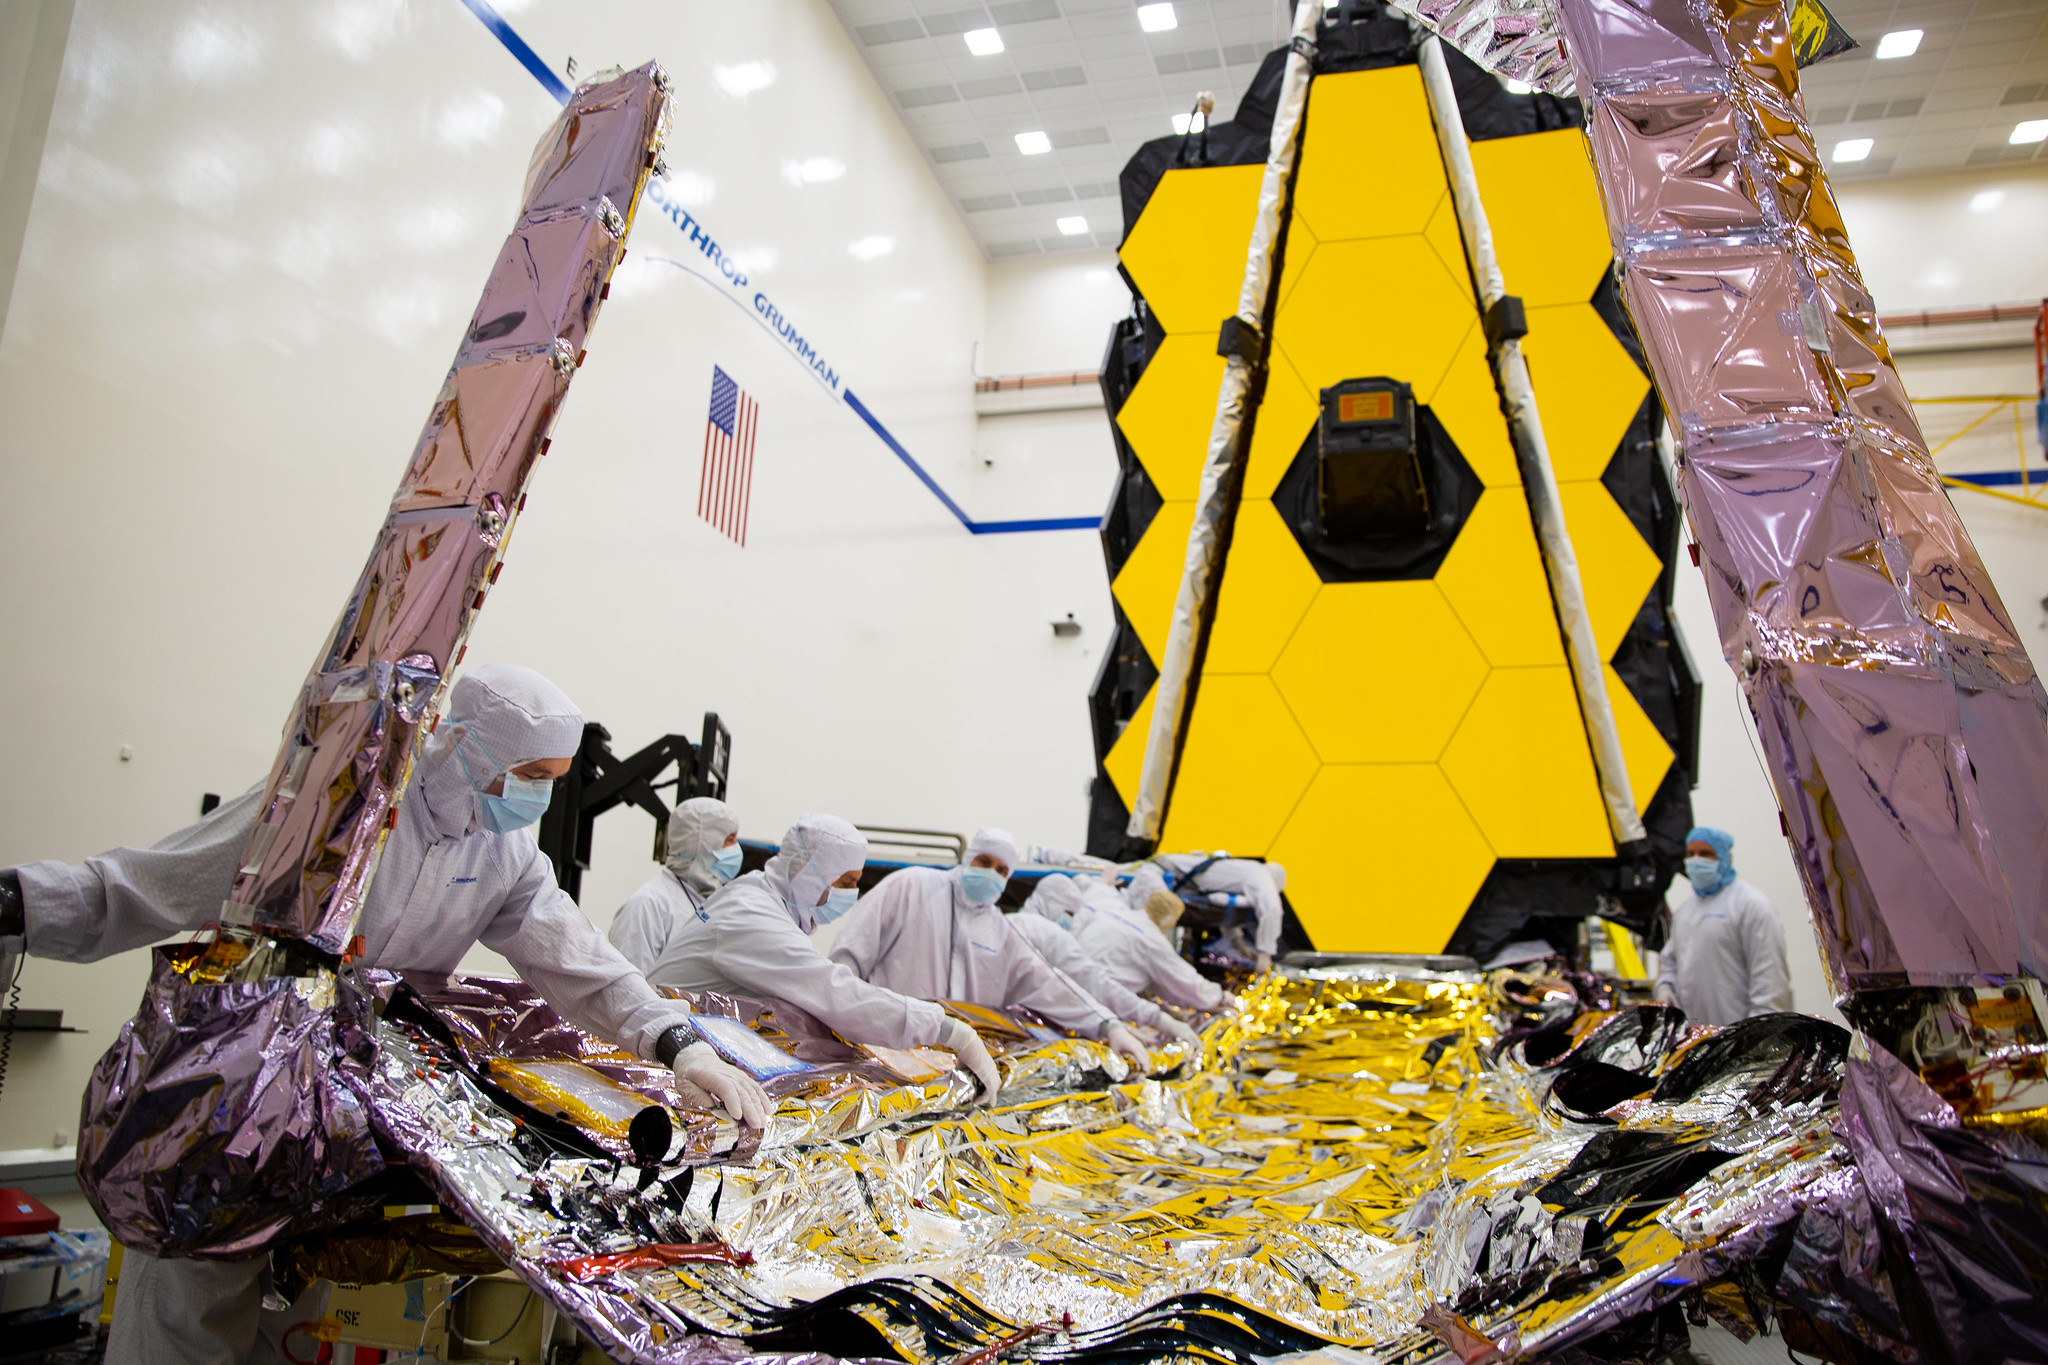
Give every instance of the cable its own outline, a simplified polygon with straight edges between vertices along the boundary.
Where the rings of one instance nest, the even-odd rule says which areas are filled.
[[[20,1010],[21,994],[20,982],[26,955],[24,951],[16,957],[6,989],[8,1000],[4,1013],[4,1021],[0,1021],[0,1094],[4,1094],[5,1081]]]
[[[465,1345],[476,1346],[488,1346],[497,1344],[507,1339],[520,1325],[535,1296],[529,1288],[521,1302],[519,1310],[509,1326],[497,1336],[486,1340],[481,1340],[460,1332],[455,1333]]]

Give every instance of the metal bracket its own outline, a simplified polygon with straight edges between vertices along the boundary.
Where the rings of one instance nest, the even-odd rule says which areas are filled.
[[[1216,352],[1219,356],[1239,358],[1249,365],[1257,365],[1261,346],[1260,333],[1256,327],[1233,315],[1223,321],[1220,328]]]

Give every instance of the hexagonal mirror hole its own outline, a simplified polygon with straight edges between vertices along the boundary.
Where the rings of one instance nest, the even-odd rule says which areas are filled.
[[[1320,391],[1321,414],[1275,489],[1272,502],[1324,583],[1431,578],[1444,559],[1483,492],[1483,485],[1427,404],[1415,403],[1408,383],[1384,377],[1346,380]]]

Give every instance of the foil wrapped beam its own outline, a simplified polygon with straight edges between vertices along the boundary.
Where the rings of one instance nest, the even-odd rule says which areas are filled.
[[[383,1166],[353,1079],[355,1044],[368,1045],[366,997],[330,969],[350,942],[363,893],[406,786],[420,723],[432,710],[498,567],[529,476],[573,374],[668,122],[667,76],[652,64],[585,83],[535,149],[519,217],[497,261],[362,573],[291,711],[257,825],[220,916],[223,924],[250,927],[221,935],[203,952],[160,949],[142,1006],[97,1065],[83,1096],[77,1173],[84,1193],[121,1244],[161,1256],[243,1256],[261,1250],[285,1232],[349,1217],[344,1193]]]
[[[1699,546],[1722,645],[1754,715],[1832,981],[1838,993],[1896,985],[1986,985],[2048,968],[2048,701],[2014,625],[1942,486],[1876,320],[1800,100],[1793,22],[1781,0],[1555,0],[1574,71],[1629,309],[1680,443],[1679,484]]]
[[[220,919],[306,942],[328,953],[342,953],[382,841],[406,785],[419,725],[433,710],[501,561],[531,470],[545,447],[663,138],[668,118],[667,77],[654,63],[580,88],[535,151],[519,216],[499,256],[363,570],[290,712],[281,749],[267,781],[263,811]]]

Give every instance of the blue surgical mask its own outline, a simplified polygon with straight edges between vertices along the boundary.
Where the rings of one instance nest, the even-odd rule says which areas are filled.
[[[995,901],[1001,894],[1008,878],[993,869],[969,865],[961,871],[961,884],[964,895],[969,902],[976,905],[986,905]]]
[[[1722,878],[1721,865],[1718,859],[1693,856],[1684,859],[1684,870],[1696,893],[1703,896],[1712,894],[1720,888]]]
[[[813,913],[818,925],[829,924],[842,917],[853,908],[859,897],[857,888],[830,888],[824,902],[815,907]]]
[[[737,843],[720,850],[715,856],[711,865],[712,874],[722,883],[728,883],[740,873],[743,861],[743,851]]]
[[[503,777],[503,795],[480,794],[480,823],[484,829],[497,834],[509,834],[535,823],[546,813],[551,802],[552,779],[523,779],[508,773]]]

